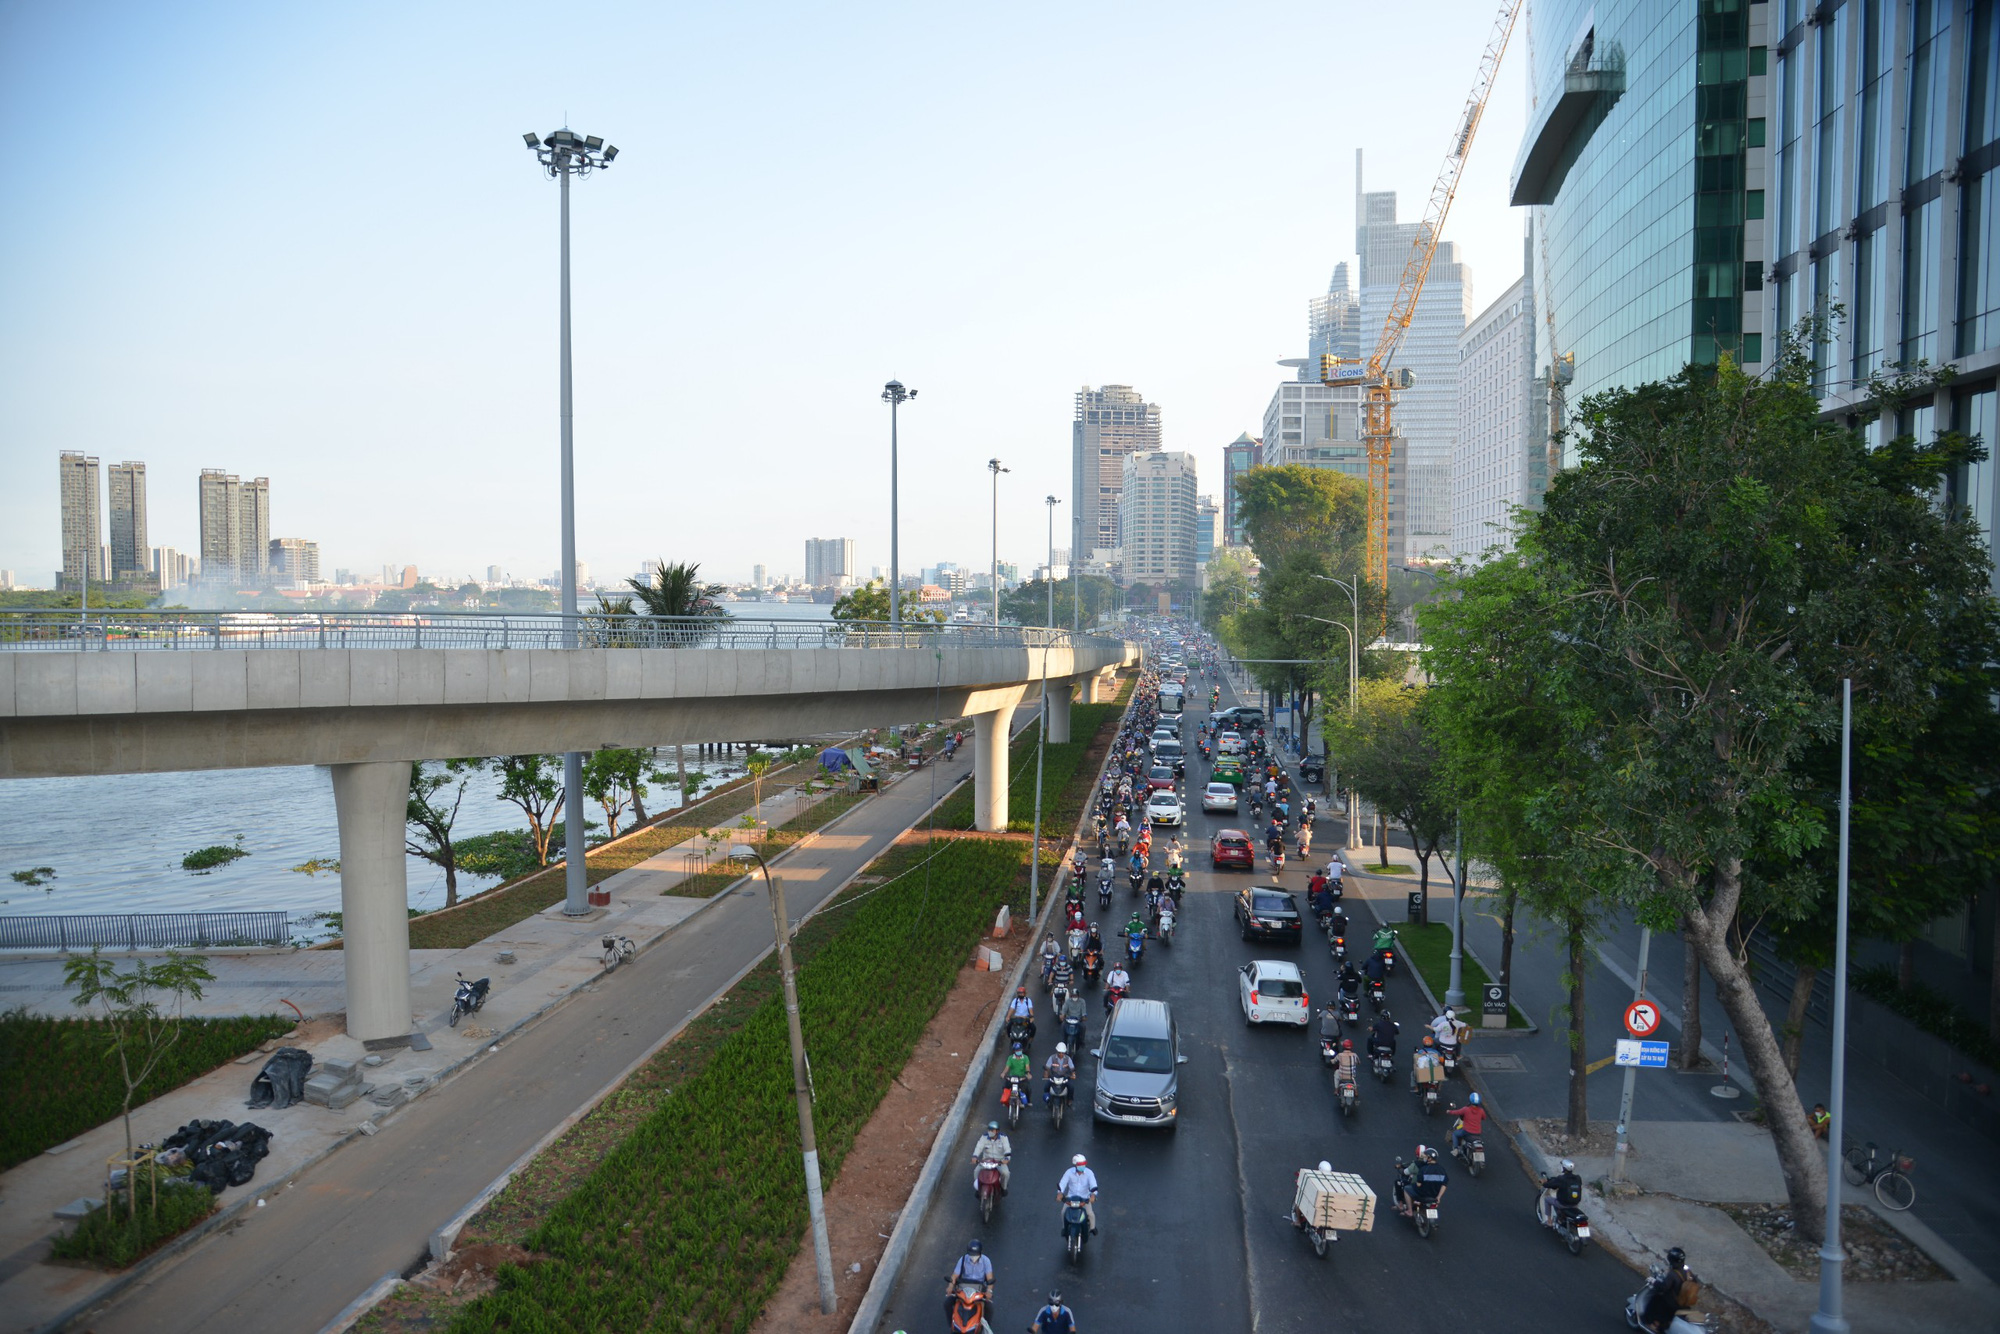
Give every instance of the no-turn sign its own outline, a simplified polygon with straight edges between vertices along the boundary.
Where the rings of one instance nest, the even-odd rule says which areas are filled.
[[[1628,1007],[1624,1015],[1624,1024],[1630,1034],[1637,1039],[1649,1038],[1660,1028],[1661,1014],[1656,1004],[1645,1000],[1636,1000]]]

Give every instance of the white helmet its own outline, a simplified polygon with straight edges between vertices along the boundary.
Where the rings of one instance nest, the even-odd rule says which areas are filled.
[[[1079,1153],[1074,1156],[1072,1160],[1073,1166],[1080,1167],[1085,1166],[1087,1161],[1085,1155]]]
[[[1067,1047],[1066,1043],[1060,1042],[1056,1044],[1055,1051],[1057,1055],[1067,1055]]]

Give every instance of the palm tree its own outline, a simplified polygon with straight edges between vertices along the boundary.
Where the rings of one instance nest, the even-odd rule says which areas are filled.
[[[702,584],[698,579],[699,563],[678,563],[670,565],[662,560],[655,563],[650,583],[634,579],[627,579],[628,585],[647,609],[647,615],[663,617],[700,617],[719,618],[729,615],[717,600],[724,590],[721,584]]]

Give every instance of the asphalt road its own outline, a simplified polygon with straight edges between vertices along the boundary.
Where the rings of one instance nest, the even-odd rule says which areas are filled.
[[[1574,1258],[1533,1219],[1534,1184],[1499,1134],[1488,1135],[1488,1171],[1472,1181],[1453,1159],[1438,1233],[1425,1241],[1387,1206],[1393,1161],[1422,1143],[1448,1144],[1450,1121],[1441,1113],[1426,1119],[1407,1090],[1407,1062],[1387,1086],[1364,1077],[1358,1114],[1342,1119],[1317,1050],[1316,1031],[1244,1024],[1235,971],[1254,957],[1292,958],[1301,965],[1315,1003],[1333,994],[1336,971],[1323,939],[1309,930],[1302,947],[1243,942],[1233,921],[1233,894],[1247,883],[1271,883],[1268,871],[1210,873],[1205,847],[1212,830],[1243,821],[1196,812],[1188,834],[1194,864],[1177,941],[1168,949],[1154,943],[1134,979],[1134,994],[1171,1002],[1183,1039],[1179,1127],[1173,1133],[1094,1125],[1088,1114],[1094,1072],[1087,1056],[1081,1063],[1075,1116],[1057,1133],[1037,1111],[1013,1132],[1013,1190],[982,1227],[971,1182],[970,1144],[1000,1105],[996,1062],[880,1327],[881,1331],[943,1329],[944,1279],[969,1238],[980,1236],[997,1267],[995,1330],[1022,1329],[1053,1287],[1061,1291],[1085,1330],[1166,1329],[1228,1332],[1325,1328],[1407,1328],[1412,1322],[1495,1332],[1619,1326],[1636,1277],[1620,1263],[1594,1248]],[[1372,1233],[1344,1235],[1322,1260],[1289,1221],[1294,1171],[1322,1160],[1365,1177],[1378,1193],[1383,1211]],[[1099,1235],[1073,1270],[1063,1254],[1055,1202],[1056,1183],[1075,1152],[1086,1153],[1100,1180]],[[1389,983],[1388,1004],[1405,1026],[1400,1051],[1406,1058],[1424,1014],[1416,984],[1400,973]],[[1183,790],[1199,794],[1208,769],[1196,756]],[[1054,1042],[1045,1023],[1034,1048],[1037,1071]],[[1294,863],[1283,880],[1302,900],[1305,873]],[[1121,888],[1111,909],[1122,921],[1134,899]],[[1102,1030],[1095,994],[1087,1047]],[[1456,1101],[1468,1090],[1456,1080],[1447,1088]]]

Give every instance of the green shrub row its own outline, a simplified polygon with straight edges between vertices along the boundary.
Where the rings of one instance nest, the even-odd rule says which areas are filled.
[[[1959,1050],[1967,1056],[1994,1069],[2000,1069],[2000,1050],[1982,1024],[1949,998],[1918,981],[1907,991],[1900,988],[1896,969],[1886,964],[1857,969],[1852,975],[1853,988]]]
[[[701,1074],[679,1087],[524,1239],[538,1261],[501,1270],[499,1289],[463,1308],[450,1327],[465,1334],[497,1330],[746,1330],[778,1284],[806,1228],[803,1176],[783,1009],[771,1000],[718,1049]],[[1022,880],[1026,850],[1016,843],[966,840],[937,843],[903,876],[858,894],[831,912],[850,916],[799,974],[801,1020],[813,1064],[816,1122],[824,1178],[830,1180],[953,983],[966,955]]]
[[[0,1171],[120,1116],[124,1091],[115,1056],[106,1049],[107,1025],[101,1020],[47,1018],[16,1011],[0,1015],[0,1104],[7,1112],[0,1120]],[[182,1036],[138,1094],[134,1106],[165,1093],[291,1030],[293,1020],[268,1017],[182,1020]],[[254,1072],[246,1067],[245,1091]]]
[[[57,1258],[119,1269],[127,1266],[204,1219],[217,1208],[216,1197],[205,1187],[163,1171],[137,1171],[137,1205],[122,1191],[85,1215],[70,1232],[55,1238],[51,1253]]]
[[[1071,742],[1047,745],[1044,759],[1042,828],[1044,833],[1061,838],[1074,828],[1089,797],[1089,773],[1081,783],[1074,781],[1084,766],[1087,754],[1103,729],[1114,726],[1125,706],[1115,704],[1071,705]],[[1030,727],[1014,739],[1010,748],[1009,830],[1028,833],[1033,827],[1038,727]],[[969,781],[939,806],[935,826],[946,829],[970,829],[974,827],[973,788]]]

